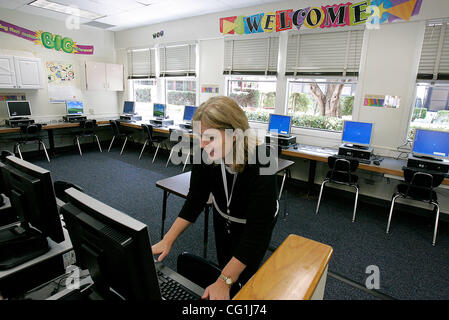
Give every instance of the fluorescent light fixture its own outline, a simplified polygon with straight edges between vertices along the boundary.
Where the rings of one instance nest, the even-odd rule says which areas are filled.
[[[74,6],[70,6],[44,0],[36,0],[28,4],[28,5],[36,7],[61,13],[80,17],[85,18],[90,20],[94,20],[99,18],[104,17],[104,15],[80,9]]]

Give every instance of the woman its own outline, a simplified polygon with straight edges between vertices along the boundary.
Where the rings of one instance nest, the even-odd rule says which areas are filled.
[[[204,291],[203,299],[230,299],[230,286],[238,280],[243,284],[257,271],[269,244],[278,208],[276,174],[267,175],[261,174],[262,165],[258,161],[258,151],[266,152],[265,145],[257,146],[255,136],[250,134],[248,120],[244,112],[234,100],[228,97],[221,96],[211,98],[200,106],[192,119],[201,125],[201,148],[206,155],[200,163],[192,166],[189,194],[177,218],[162,240],[152,247],[153,254],[160,254],[158,260],[162,261],[169,252],[175,240],[190,224],[195,222],[212,193],[214,200],[214,228],[218,263],[223,273]]]

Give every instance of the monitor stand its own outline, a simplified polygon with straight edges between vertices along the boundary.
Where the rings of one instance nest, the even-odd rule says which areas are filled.
[[[368,150],[369,148],[370,147],[364,146],[353,144],[344,144],[345,147],[357,149],[364,150]]]

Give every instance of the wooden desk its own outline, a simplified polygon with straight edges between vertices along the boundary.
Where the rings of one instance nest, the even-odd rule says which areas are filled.
[[[295,235],[289,235],[286,239],[245,285],[236,295],[232,300],[315,300],[323,298],[328,266],[333,250],[330,246],[308,239]]]
[[[327,158],[331,155],[333,149],[317,148],[314,150],[313,146],[300,147],[297,149],[290,148],[282,151],[281,154],[284,155],[297,158],[301,158],[310,160],[309,177],[308,184],[310,189],[314,184],[314,179],[316,166],[316,162],[327,162]],[[403,177],[402,167],[406,165],[407,160],[403,159],[399,159],[397,160],[392,158],[384,157],[384,159],[379,166],[372,164],[359,164],[359,169],[374,172],[376,172],[388,175]],[[442,184],[449,185],[449,179],[445,179]],[[334,155],[338,154],[338,150],[334,150]]]

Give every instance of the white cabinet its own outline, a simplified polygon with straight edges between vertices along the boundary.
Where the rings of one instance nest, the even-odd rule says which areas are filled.
[[[10,88],[33,89],[37,89],[42,88],[42,79],[41,62],[39,58],[25,57],[19,57],[2,55],[0,58],[0,88]]]
[[[86,84],[87,90],[117,91],[123,91],[123,65],[115,64],[109,64],[98,62],[86,61]]]

